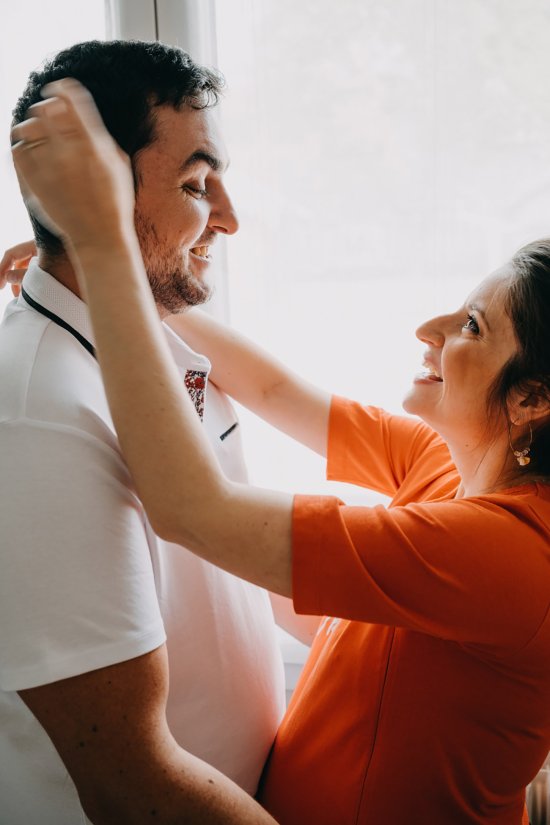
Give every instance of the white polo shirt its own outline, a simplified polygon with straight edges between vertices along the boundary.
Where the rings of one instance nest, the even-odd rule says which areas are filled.
[[[22,284],[29,300],[63,320],[73,332],[64,329],[20,298],[7,307],[0,333],[0,825],[72,825],[86,821],[75,788],[49,738],[17,694],[19,690],[45,684],[140,656],[167,641],[170,673],[168,721],[180,746],[210,763],[253,794],[284,708],[284,677],[270,604],[266,592],[210,565],[183,548],[160,541],[151,530],[119,449],[96,360],[84,346],[94,341],[86,304],[32,262]],[[211,384],[205,389],[204,424],[226,474],[237,481],[246,481],[237,417],[227,398]],[[193,352],[166,326],[170,349],[200,413],[210,364],[206,358]]]

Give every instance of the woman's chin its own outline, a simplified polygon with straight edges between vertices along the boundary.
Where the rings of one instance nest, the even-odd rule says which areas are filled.
[[[404,397],[402,402],[402,406],[403,410],[409,414],[414,415],[421,415],[419,409],[422,405],[418,403],[418,400],[415,396],[414,388],[411,388]]]
[[[408,414],[413,415],[421,419],[432,428],[434,428],[434,414],[433,406],[426,403],[425,399],[418,399],[414,386],[405,396],[402,402],[402,409]]]

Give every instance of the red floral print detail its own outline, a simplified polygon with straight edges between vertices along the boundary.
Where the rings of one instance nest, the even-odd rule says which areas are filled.
[[[187,370],[185,376],[185,385],[197,412],[202,421],[204,415],[205,393],[207,373],[202,371],[192,370]]]

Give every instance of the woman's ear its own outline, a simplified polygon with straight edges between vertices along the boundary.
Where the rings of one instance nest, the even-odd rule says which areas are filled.
[[[508,401],[508,413],[510,422],[517,425],[526,424],[530,422],[533,424],[546,417],[550,416],[550,394],[546,388],[539,382],[530,382],[520,390],[512,392]]]

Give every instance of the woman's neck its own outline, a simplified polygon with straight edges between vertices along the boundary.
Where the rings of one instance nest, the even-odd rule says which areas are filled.
[[[487,446],[480,446],[473,448],[468,445],[448,445],[454,463],[459,473],[461,479],[456,498],[479,496],[530,483],[536,480],[532,474],[527,474],[523,468],[519,466],[507,440],[502,438]]]

